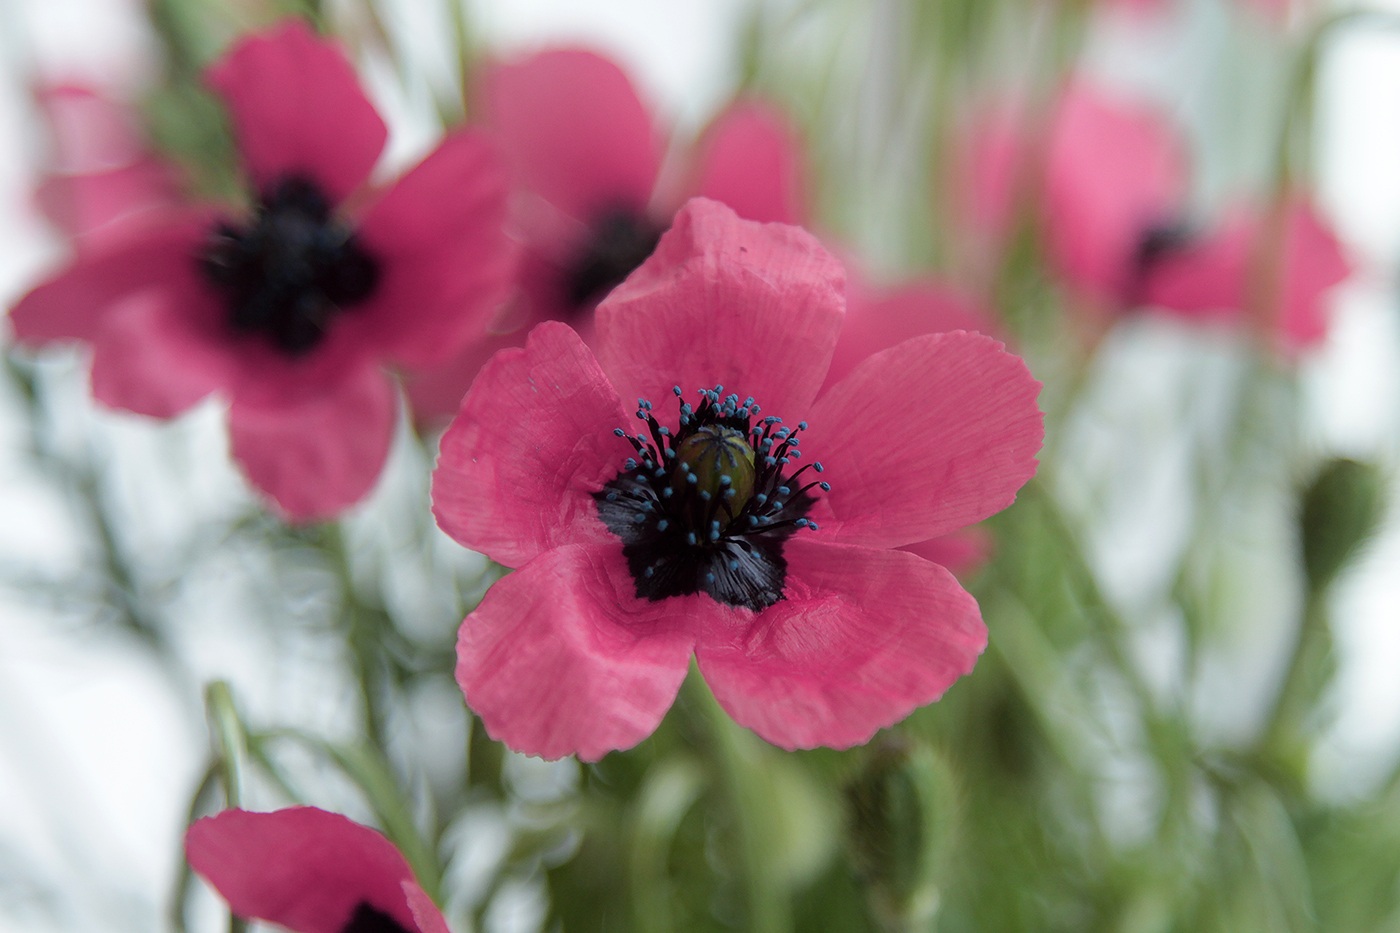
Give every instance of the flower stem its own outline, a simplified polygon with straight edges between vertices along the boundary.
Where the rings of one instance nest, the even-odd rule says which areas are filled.
[[[227,808],[239,808],[242,804],[247,761],[247,745],[246,732],[238,715],[229,686],[225,681],[215,681],[206,687],[205,702],[219,761],[219,770],[224,790]],[[229,910],[229,933],[245,933],[248,924]]]
[[[719,784],[729,799],[737,834],[739,866],[736,872],[744,886],[748,912],[748,929],[754,933],[783,933],[792,929],[791,908],[783,894],[781,881],[773,870],[778,861],[768,849],[779,841],[773,826],[772,788],[759,760],[762,750],[756,738],[731,720],[717,702],[692,663],[692,668],[683,686],[687,706],[702,720],[718,770]]]

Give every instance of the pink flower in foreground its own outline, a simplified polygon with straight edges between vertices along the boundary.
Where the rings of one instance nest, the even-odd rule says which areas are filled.
[[[1201,320],[1240,321],[1252,310],[1263,318],[1252,323],[1262,333],[1271,336],[1285,353],[1296,353],[1317,345],[1326,337],[1329,321],[1326,293],[1350,275],[1351,268],[1337,236],[1312,201],[1300,195],[1287,200],[1276,217],[1261,216],[1258,211],[1235,210],[1212,234],[1183,244],[1161,256],[1147,272],[1143,289],[1144,303],[1174,309],[1181,315]]]
[[[482,364],[502,347],[522,345],[531,327],[544,320],[563,320],[591,340],[593,307],[648,257],[684,199],[695,194],[725,202],[743,217],[760,221],[803,222],[802,165],[795,132],[777,112],[755,100],[740,100],[724,111],[686,154],[685,163],[662,184],[665,141],[651,113],[624,72],[610,60],[581,49],[555,49],[489,68],[482,75],[484,120],[493,130],[518,188],[516,231],[523,244],[518,300],[494,328],[496,335],[474,345],[448,364],[412,374],[408,390],[416,415],[426,419],[450,417]]]
[[[594,758],[641,741],[654,730],[677,693],[693,654],[719,703],[739,722],[782,748],[855,745],[939,696],[975,663],[987,636],[975,602],[942,567],[895,548],[959,529],[1007,506],[1034,471],[1042,434],[1036,383],[1022,362],[989,337],[963,332],[918,336],[869,357],[840,381],[821,392],[844,314],[842,269],[812,236],[798,228],[745,222],[717,202],[698,199],[684,207],[652,256],[596,310],[596,355],[569,326],[549,321],[534,328],[525,347],[504,350],[482,369],[445,436],[432,488],[439,525],[460,542],[518,570],[497,583],[459,630],[457,679],[492,736],[529,755]]]
[[[365,186],[386,140],[386,129],[340,50],[297,21],[240,42],[207,72],[207,81],[226,103],[254,197],[247,209],[180,204],[92,247],[23,298],[11,313],[16,336],[26,346],[75,339],[92,344],[92,393],[111,407],[162,418],[174,417],[212,393],[229,398],[232,453],[248,477],[292,520],[330,517],[365,496],[383,468],[396,419],[396,392],[382,364],[427,365],[449,356],[484,328],[511,275],[511,248],[504,235],[507,183],[485,143],[467,132],[453,135],[386,191]]]
[[[382,834],[342,816],[308,806],[263,813],[232,809],[198,821],[188,829],[185,842],[189,866],[221,893],[236,916],[273,923],[296,933],[450,933],[441,913],[417,882],[405,858]]]

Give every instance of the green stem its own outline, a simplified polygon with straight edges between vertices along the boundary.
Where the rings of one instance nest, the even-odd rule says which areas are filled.
[[[773,793],[759,760],[762,750],[756,737],[733,722],[714,698],[693,664],[682,689],[688,706],[700,717],[706,730],[722,786],[732,807],[738,843],[740,865],[736,873],[744,886],[748,911],[748,929],[754,933],[783,933],[792,929],[792,918],[783,883],[772,870],[777,861],[768,848],[777,842],[777,834],[771,831],[774,814],[771,800]]]
[[[228,683],[216,681],[206,686],[205,701],[212,733],[217,747],[219,772],[223,785],[227,807],[233,809],[242,806],[247,757],[246,732],[238,715]],[[229,910],[229,933],[245,933],[248,924]]]
[[[380,825],[408,861],[420,886],[435,901],[441,904],[442,870],[434,850],[419,830],[411,809],[388,762],[377,748],[364,745],[342,745],[328,742],[297,730],[283,729],[267,732],[255,737],[255,744],[281,740],[294,741],[331,763],[359,788],[372,808]]]
[[[1277,692],[1256,745],[1256,751],[1265,761],[1284,765],[1291,776],[1301,778],[1301,768],[1307,763],[1297,758],[1302,749],[1300,742],[1304,719],[1315,698],[1311,683],[1319,656],[1327,650],[1330,639],[1330,628],[1326,610],[1325,591],[1308,593],[1296,637]]]

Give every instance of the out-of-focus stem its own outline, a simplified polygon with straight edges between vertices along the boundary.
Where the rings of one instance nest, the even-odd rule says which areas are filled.
[[[225,681],[215,681],[206,687],[205,700],[212,734],[216,744],[226,804],[230,809],[242,806],[244,777],[246,773],[247,751],[246,733],[237,713],[229,686]],[[247,923],[230,911],[228,933],[246,933]]]
[[[768,845],[775,841],[767,830],[774,816],[769,800],[771,793],[765,793],[767,777],[756,759],[760,750],[757,738],[732,721],[714,698],[693,664],[683,687],[688,706],[699,714],[707,731],[714,763],[733,812],[740,865],[736,873],[744,885],[748,914],[747,929],[755,933],[783,933],[792,929],[792,917],[785,887],[772,870],[777,861],[768,853]]]

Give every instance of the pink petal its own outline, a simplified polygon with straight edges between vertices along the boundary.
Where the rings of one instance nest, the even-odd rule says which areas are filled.
[[[477,133],[460,132],[448,137],[369,209],[358,230],[366,250],[381,261],[381,278],[372,302],[345,324],[363,329],[363,339],[377,345],[381,355],[411,366],[442,362],[483,330],[507,293],[514,270],[514,248],[504,232],[508,192],[506,177],[495,154]]]
[[[11,310],[11,321],[19,343],[36,346],[53,340],[92,339],[101,327],[106,314],[114,304],[138,290],[189,275],[211,217],[205,212],[186,211],[161,215],[158,220],[92,247],[24,296]]]
[[[191,867],[219,891],[237,916],[272,922],[297,933],[340,933],[358,905],[365,904],[390,916],[407,930],[434,933],[432,928],[415,923],[415,911],[428,911],[421,898],[410,907],[404,885],[414,883],[411,867],[386,837],[341,815],[306,806],[262,813],[231,809],[194,823],[185,834],[186,854]],[[438,923],[442,916],[434,909]]]
[[[450,360],[432,367],[414,369],[404,374],[404,384],[415,423],[431,427],[440,427],[459,411],[466,392],[482,368],[499,350],[521,346],[525,334],[516,332],[502,335],[488,335],[470,344]]]
[[[1298,351],[1315,346],[1325,339],[1331,319],[1325,295],[1331,288],[1349,277],[1352,270],[1342,244],[1326,219],[1309,200],[1297,199],[1286,208],[1282,269],[1281,313],[1277,331],[1285,350]]]
[[[415,929],[421,933],[452,933],[438,907],[421,887],[410,881],[403,881],[402,886],[407,901],[417,925]]]
[[[619,207],[642,210],[648,203],[660,166],[661,148],[649,114],[626,75],[612,62],[591,52],[575,49],[556,49],[489,69],[484,80],[487,120],[498,131],[507,160],[522,187],[576,218],[586,221],[599,211]]]
[[[830,386],[846,375],[867,356],[918,335],[966,330],[995,336],[996,325],[989,315],[968,297],[946,284],[933,279],[915,280],[885,291],[873,289],[852,278],[847,285],[847,312],[825,384]]]
[[[684,679],[694,639],[686,630],[699,613],[723,612],[709,597],[696,596],[652,602],[638,599],[618,542],[600,545],[560,547],[546,552],[491,587],[478,609],[466,617],[459,633],[456,677],[472,710],[481,718],[489,734],[517,751],[550,759],[573,754],[584,760],[597,760],[611,750],[630,748],[655,731]]]
[[[982,527],[969,527],[950,534],[904,546],[902,549],[941,566],[960,576],[974,572],[990,558],[994,543],[992,536]]]
[[[1149,272],[1144,284],[1144,303],[1193,319],[1239,320],[1251,303],[1251,279],[1256,268],[1256,250],[1269,245],[1259,239],[1270,234],[1270,222],[1257,214],[1236,209],[1213,234],[1162,257]],[[1284,207],[1280,260],[1272,266],[1278,277],[1271,292],[1265,291],[1267,320],[1259,322],[1287,353],[1312,347],[1326,337],[1329,319],[1326,292],[1350,275],[1350,265],[1334,232],[1309,200],[1298,196]]]
[[[725,203],[746,220],[802,224],[806,221],[805,176],[801,145],[796,130],[781,113],[755,100],[737,102],[715,121],[699,142],[696,163],[699,168],[694,194]]]
[[[199,318],[210,313],[210,309],[195,309],[194,305],[208,301],[198,289],[172,287],[141,291],[112,306],[93,342],[94,350],[91,374],[92,396],[109,407],[161,418],[171,418],[183,412],[211,393],[229,387],[235,367],[226,347],[199,326]]]
[[[794,420],[807,410],[826,372],[844,315],[844,273],[839,263],[809,234],[801,228],[740,220],[730,208],[713,201],[696,198],[683,207],[651,257],[600,305],[595,316],[600,361],[624,399],[645,398],[657,404],[671,399],[672,386],[679,386],[691,402],[696,390],[722,384],[741,398],[752,395],[767,413]]]
[[[1012,504],[1017,490],[1034,474],[1043,435],[1042,416],[1035,403],[1040,387],[1021,360],[991,338],[965,332],[916,337],[869,357],[821,398],[812,411],[802,450],[824,464],[832,489],[818,500],[818,510],[829,510],[833,520],[820,520],[820,534],[842,542],[878,547],[896,547],[938,536],[976,522]]]
[[[1122,301],[1140,239],[1151,226],[1176,219],[1185,194],[1186,170],[1182,147],[1164,120],[1154,111],[1113,101],[1088,85],[1079,82],[1066,91],[1059,108],[1047,155],[1045,217],[1052,255],[1063,277],[1090,298],[1114,307]]]
[[[444,434],[432,486],[433,510],[440,527],[455,539],[507,566],[518,567],[549,549],[568,543],[617,541],[600,521],[592,494],[620,471],[631,449],[612,432],[630,424],[616,393],[591,353],[568,326],[549,321],[533,329],[524,348],[502,350],[481,371],[463,401],[459,415]]]
[[[256,188],[263,190],[284,176],[299,175],[315,181],[333,201],[339,201],[365,181],[376,162],[387,138],[387,128],[360,86],[353,67],[337,44],[317,37],[302,20],[293,19],[276,28],[241,40],[206,72],[206,81],[227,104],[239,149]]]
[[[253,485],[271,497],[282,514],[290,520],[301,522],[332,518],[367,495],[380,474],[392,442],[397,403],[391,382],[377,369],[366,367],[351,374],[336,386],[327,386],[321,397],[278,407],[260,407],[235,396],[230,413],[231,452]]]
[[[52,171],[68,174],[86,174],[116,169],[141,159],[146,153],[145,141],[136,110],[91,87],[75,84],[58,84],[36,88],[35,96],[53,140],[54,153],[47,167]]]
[[[76,174],[49,174],[35,190],[36,201],[46,217],[69,237],[80,238],[108,231],[116,224],[144,211],[170,207],[176,203],[177,175],[171,166],[150,158],[105,171]]]
[[[803,533],[788,542],[784,551],[789,567],[787,597],[744,626],[714,627],[703,636],[696,650],[701,671],[719,703],[736,721],[786,750],[822,746],[843,748],[865,742],[879,729],[899,721],[916,708],[938,699],[957,678],[969,672],[986,644],[986,632],[975,600],[942,568],[907,553],[826,544]]]

